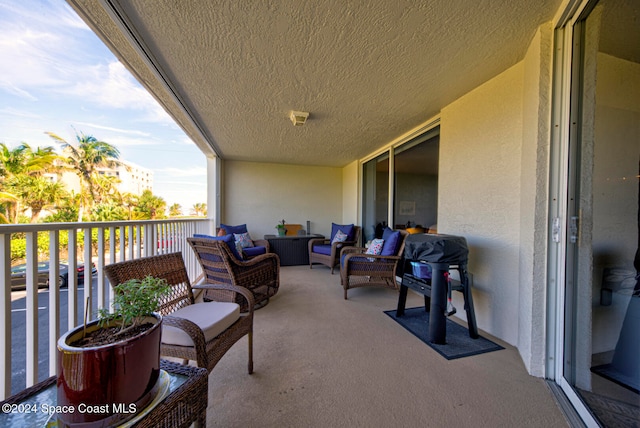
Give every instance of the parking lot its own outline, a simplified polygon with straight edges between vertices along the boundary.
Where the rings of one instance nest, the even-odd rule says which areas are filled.
[[[11,314],[12,320],[12,344],[11,351],[12,381],[11,394],[14,394],[26,388],[26,371],[25,367],[26,343],[24,339],[26,335],[26,291],[21,290],[11,292],[12,306]],[[41,287],[38,291],[38,352],[39,356],[38,367],[38,380],[43,380],[49,377],[49,332],[49,290]],[[59,289],[60,297],[60,312],[59,321],[61,334],[69,329],[68,322],[68,288]],[[93,314],[97,309],[97,284],[96,275],[94,274],[91,282],[93,290]],[[78,285],[78,302],[84,302],[84,285]],[[79,304],[77,315],[78,323],[83,319],[83,306]]]

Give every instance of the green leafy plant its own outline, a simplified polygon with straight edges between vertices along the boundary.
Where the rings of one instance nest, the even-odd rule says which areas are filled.
[[[166,280],[148,276],[141,280],[135,279],[129,280],[114,287],[114,298],[112,306],[113,312],[103,309],[99,311],[100,326],[102,327],[115,320],[120,326],[120,331],[116,334],[121,334],[141,324],[143,319],[157,310],[161,299],[169,293],[171,289]]]
[[[285,221],[283,218],[280,223],[276,225],[276,229],[280,230],[284,230],[285,228]]]

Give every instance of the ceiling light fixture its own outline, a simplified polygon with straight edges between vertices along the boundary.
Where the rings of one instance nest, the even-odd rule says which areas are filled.
[[[294,126],[300,126],[304,125],[309,115],[309,112],[293,111],[291,111],[290,116],[290,118]]]

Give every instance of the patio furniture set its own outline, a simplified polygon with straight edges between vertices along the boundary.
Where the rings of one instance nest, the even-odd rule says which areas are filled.
[[[161,355],[182,360],[183,366],[162,360],[162,366],[169,374],[184,377],[163,402],[145,415],[144,422],[138,422],[139,426],[165,426],[162,421],[180,421],[179,426],[197,422],[204,424],[207,404],[206,377],[230,348],[244,336],[248,336],[248,374],[253,373],[253,325],[254,311],[263,306],[278,292],[280,265],[323,264],[333,271],[338,265],[345,301],[349,289],[372,286],[401,290],[397,314],[402,315],[407,288],[418,290],[415,277],[408,278],[401,288],[397,281],[397,276],[402,276],[403,258],[409,233],[404,230],[385,229],[381,237],[370,242],[367,247],[356,246],[360,240],[361,226],[332,224],[331,236],[327,238],[320,235],[299,235],[284,237],[266,236],[264,240],[251,240],[245,225],[233,226],[222,225],[218,236],[196,235],[187,239],[202,269],[202,274],[194,285],[190,281],[180,252],[147,257],[114,263],[105,267],[105,274],[111,284],[120,284],[131,279],[142,279],[149,275],[166,280],[172,293],[163,299],[158,310],[163,317]],[[43,394],[55,382],[53,377],[8,399],[4,403],[19,403]],[[465,309],[470,296],[469,283],[464,275],[461,290],[465,295]],[[442,293],[440,281],[433,281],[434,296]],[[193,360],[198,368],[185,365]],[[424,292],[426,305],[429,293]],[[473,319],[474,334],[478,334]],[[441,302],[440,297],[431,300]]]

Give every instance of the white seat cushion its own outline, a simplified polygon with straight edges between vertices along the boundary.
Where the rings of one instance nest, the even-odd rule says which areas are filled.
[[[229,302],[204,302],[187,306],[168,315],[189,320],[193,322],[203,330],[206,343],[224,331],[238,320],[240,316],[240,308],[238,304]],[[184,346],[194,346],[194,343],[187,333],[177,327],[162,325],[162,342],[166,344]]]

